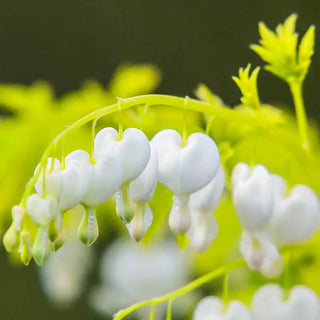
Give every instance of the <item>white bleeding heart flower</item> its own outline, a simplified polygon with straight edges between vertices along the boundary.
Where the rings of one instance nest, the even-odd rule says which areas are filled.
[[[268,232],[267,231],[263,231],[252,233],[244,231],[240,242],[240,251],[242,255],[246,261],[249,267],[253,270],[260,270],[265,260],[268,259],[272,261],[277,261],[280,257],[279,251],[272,241]]]
[[[319,203],[317,195],[312,189],[305,185],[297,185],[292,188],[290,194],[286,197],[280,195],[273,212],[273,216],[270,225],[270,230],[273,238],[278,245],[282,245],[300,243],[309,239],[316,231],[319,225]]]
[[[68,155],[68,160],[71,161],[76,160],[82,163],[86,169],[89,178],[88,181],[88,188],[86,193],[82,200],[82,203],[89,207],[95,207],[100,204],[108,200],[120,187],[122,183],[123,177],[123,173],[122,166],[115,158],[111,156],[107,156],[102,159],[98,159],[94,164],[90,163],[90,158],[87,152],[80,150],[76,150]]]
[[[195,133],[190,135],[187,140],[186,146],[182,146],[182,139],[179,133],[174,130],[169,129],[158,132],[152,139],[151,144],[156,148],[159,160],[159,181],[169,189],[177,196],[188,194],[198,191],[210,182],[216,174],[218,170],[220,162],[220,157],[218,149],[214,141],[208,136],[202,133]]]
[[[35,223],[40,226],[46,226],[58,215],[59,211],[59,207],[57,201],[52,197],[42,198],[37,194],[33,194],[28,197],[26,205],[27,212],[33,221]]]
[[[158,160],[156,152],[152,146],[149,160],[147,165],[143,171],[138,177],[129,184],[128,189],[123,187],[116,192],[116,196],[117,212],[120,217],[125,223],[130,221],[135,213],[135,209],[138,208],[141,212],[141,206],[146,207],[147,202],[151,200],[154,194],[157,185],[158,179]]]
[[[150,144],[146,136],[141,130],[134,128],[126,129],[123,133],[122,140],[119,140],[119,132],[110,126],[99,131],[95,138],[94,145],[94,156],[97,161],[112,157],[118,161],[123,167],[123,182],[129,182],[137,178],[142,172],[148,163],[150,156]]]
[[[62,171],[60,162],[56,159],[49,158],[46,166],[45,181],[45,194],[53,197],[58,201],[60,209],[64,211],[71,209],[79,203],[87,192],[89,179],[85,165],[81,162],[69,156],[67,156],[65,160],[65,167]],[[43,194],[43,171],[35,185],[36,192],[41,195]]]
[[[161,131],[153,137],[151,144],[156,148],[159,160],[159,181],[175,194],[172,209],[169,216],[169,224],[171,229],[177,234],[184,233],[190,228],[189,195],[199,190],[208,184],[214,177],[217,173],[220,162],[220,157],[218,149],[214,141],[208,136],[202,133],[195,133],[190,135],[187,140],[186,146],[182,146],[182,139],[180,135],[177,131],[169,129]]]
[[[158,181],[158,158],[155,149],[151,145],[151,151],[149,160],[147,165],[139,177],[130,183],[129,188],[130,205],[134,215],[131,221],[126,224],[128,230],[132,239],[136,241],[140,241],[151,224],[153,219],[152,212],[150,208],[147,204],[153,197]],[[118,210],[123,220],[125,220],[124,204],[123,204],[121,191],[118,191],[116,198]]]
[[[268,224],[272,216],[272,212],[274,207],[274,197],[273,182],[270,172],[262,165],[256,165],[252,170],[248,170],[249,166],[240,162],[233,170],[232,178],[234,187],[232,196],[235,209],[241,224],[242,224],[243,228],[250,231],[265,228]]]
[[[208,296],[201,300],[197,306],[193,314],[193,320],[251,320],[253,319],[251,314],[247,307],[241,302],[236,300],[232,301],[226,307],[220,298],[212,296]]]
[[[278,284],[268,284],[259,289],[255,294],[252,301],[252,308],[253,318],[256,320],[320,320],[320,306],[318,296],[310,288],[303,286],[295,286],[290,292],[287,300],[284,299],[285,295],[283,290]]]

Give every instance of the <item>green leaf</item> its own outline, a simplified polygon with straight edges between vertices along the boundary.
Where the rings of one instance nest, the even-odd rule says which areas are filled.
[[[260,69],[260,67],[256,67],[250,75],[250,70],[251,66],[249,63],[248,65],[245,69],[241,68],[239,70],[239,76],[237,77],[232,77],[232,78],[236,83],[240,90],[241,90],[242,94],[241,102],[245,105],[252,109],[256,110],[260,108],[260,104],[259,99],[257,87],[257,79]]]
[[[277,26],[275,32],[271,31],[262,21],[259,25],[259,31],[261,38],[258,44],[251,45],[250,48],[260,56],[267,64],[264,68],[278,77],[289,83],[296,82],[302,82],[307,74],[313,52],[314,42],[314,26],[310,27],[302,39],[298,49],[298,35],[295,30],[297,17],[297,14],[294,13],[287,18],[284,23]]]

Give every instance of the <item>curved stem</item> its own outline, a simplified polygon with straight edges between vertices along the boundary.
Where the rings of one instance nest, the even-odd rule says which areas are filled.
[[[127,308],[121,310],[114,316],[114,320],[120,320],[124,318],[136,310],[142,307],[150,305],[160,304],[164,302],[173,300],[177,297],[185,294],[218,277],[230,271],[239,267],[245,266],[245,262],[243,259],[230,263],[220,268],[214,270],[201,277],[178,289],[167,294],[158,297],[153,299],[147,300],[134,304]]]
[[[121,109],[122,111],[129,108],[141,105],[156,106],[169,106],[181,109],[187,108],[188,111],[193,111],[225,118],[231,118],[232,120],[254,125],[255,126],[264,124],[268,121],[261,116],[242,113],[232,109],[224,108],[194,99],[188,99],[188,103],[186,107],[184,98],[166,95],[152,95],[146,95],[138,96],[121,100]],[[95,118],[105,116],[119,111],[119,105],[118,103],[96,110],[80,119],[61,132],[49,145],[44,152],[42,156],[38,170],[28,183],[22,198],[21,206],[25,206],[26,199],[31,192],[34,185],[38,178],[46,160],[48,158],[54,147],[65,135],[74,130],[95,119]]]

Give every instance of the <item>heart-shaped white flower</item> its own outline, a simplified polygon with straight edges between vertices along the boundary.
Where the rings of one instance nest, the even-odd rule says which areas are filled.
[[[218,149],[214,141],[208,136],[202,133],[196,133],[192,134],[188,137],[186,146],[182,146],[182,139],[179,133],[174,130],[169,129],[161,131],[154,136],[151,143],[156,149],[159,160],[159,181],[178,196],[189,194],[198,191],[210,182],[216,174],[218,170],[220,162],[220,158]]]
[[[89,207],[94,207],[108,200],[120,187],[122,183],[123,179],[123,174],[122,165],[115,158],[111,156],[107,156],[102,159],[97,159],[95,164],[90,163],[90,158],[87,152],[80,150],[76,150],[68,155],[68,161],[76,160],[82,163],[85,167],[89,178],[88,181],[88,188],[86,193],[82,200],[82,203]]]
[[[55,218],[59,212],[59,207],[57,201],[52,197],[42,198],[37,194],[33,194],[28,197],[26,205],[27,212],[35,224],[42,226],[48,226],[49,222]]]
[[[197,306],[194,312],[193,316],[193,320],[251,320],[253,319],[250,312],[244,304],[238,301],[231,301],[228,305],[226,310],[221,298],[216,297],[212,296],[208,296],[201,300]]]
[[[106,158],[114,157],[123,167],[123,182],[129,182],[137,178],[142,173],[148,162],[150,155],[150,144],[146,136],[141,130],[134,128],[129,128],[124,131],[122,140],[118,141],[119,133],[114,128],[108,127],[99,131],[95,138],[94,145],[94,155],[97,162]]]
[[[304,286],[296,286],[291,289],[288,299],[284,301],[284,293],[282,288],[276,284],[268,284],[259,289],[255,294],[252,301],[252,308],[253,318],[256,320],[320,320],[320,306],[318,297],[312,290]]]
[[[45,177],[45,194],[53,197],[58,201],[60,209],[64,211],[68,210],[76,206],[82,199],[87,192],[88,187],[89,177],[85,165],[81,162],[69,156],[67,156],[65,160],[65,167],[62,171],[60,162],[56,159],[49,158],[47,163]],[[35,188],[38,194],[43,195],[43,171],[35,185]]]
[[[236,165],[232,174],[232,179],[234,187],[232,196],[235,209],[239,219],[244,229],[249,230],[255,230],[265,228],[268,224],[272,216],[272,212],[274,207],[274,197],[273,182],[270,172],[262,165],[257,165],[250,171],[248,165],[241,163]]]
[[[189,195],[199,190],[208,184],[214,177],[217,173],[220,162],[220,157],[218,149],[214,141],[209,137],[202,133],[195,133],[190,135],[187,140],[186,146],[182,146],[182,139],[180,135],[177,131],[169,129],[161,131],[154,136],[151,143],[157,151],[159,162],[159,181],[174,193],[173,205],[169,215],[169,227],[177,234],[184,234],[190,227],[191,221],[189,209]]]
[[[316,231],[319,225],[319,203],[317,195],[312,189],[305,185],[297,185],[292,188],[290,195],[287,197],[283,196],[279,196],[274,209],[270,227],[271,233],[273,238],[278,245],[282,245],[298,243],[308,240]]]

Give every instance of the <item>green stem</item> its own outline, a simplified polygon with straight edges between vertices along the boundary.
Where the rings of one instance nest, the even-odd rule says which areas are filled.
[[[219,107],[206,102],[199,101],[194,99],[188,99],[188,103],[186,107],[185,102],[185,98],[165,95],[143,95],[121,100],[121,111],[140,105],[159,106],[169,106],[181,109],[187,108],[188,111],[193,111],[224,118],[229,118],[233,120],[242,123],[250,124],[254,126],[265,125],[268,121],[261,116],[242,113],[232,109]],[[61,132],[49,145],[43,153],[38,170],[28,183],[22,198],[21,205],[24,206],[27,198],[31,192],[40,174],[42,168],[44,167],[46,160],[50,155],[55,145],[69,133],[74,130],[82,126],[100,116],[105,116],[119,111],[119,104],[118,103],[96,110],[80,119]]]
[[[127,308],[121,310],[114,316],[114,320],[120,320],[124,318],[136,310],[142,307],[150,305],[160,304],[167,301],[170,301],[193,290],[214,279],[232,270],[240,267],[245,266],[245,261],[243,259],[230,263],[220,268],[214,270],[201,277],[178,289],[167,294],[158,297],[153,299],[147,300],[134,304]]]
[[[309,148],[308,133],[308,123],[304,105],[303,96],[302,91],[303,93],[302,82],[292,81],[294,82],[289,82],[289,86],[291,91],[295,107],[296,113],[297,123],[300,134],[302,144],[303,148],[307,149]]]

